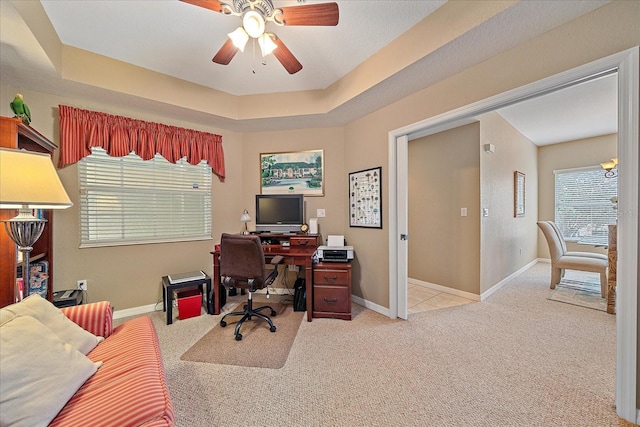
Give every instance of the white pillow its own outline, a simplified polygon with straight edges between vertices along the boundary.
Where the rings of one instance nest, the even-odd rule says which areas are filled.
[[[38,294],[32,294],[20,302],[5,307],[1,309],[0,321],[4,322],[15,316],[22,315],[27,315],[34,318],[46,326],[64,342],[71,344],[71,346],[85,355],[89,353],[101,340],[78,325],[69,319],[56,307]]]
[[[94,374],[101,363],[95,363],[53,334],[50,329],[34,318],[26,315],[19,315],[0,325],[0,392],[0,426],[44,426],[49,424],[84,382]]]

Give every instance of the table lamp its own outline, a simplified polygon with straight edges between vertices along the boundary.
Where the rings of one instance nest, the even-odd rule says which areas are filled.
[[[244,232],[243,230],[242,234],[246,235],[250,234],[248,230],[248,228],[247,223],[252,220],[247,210],[245,208],[240,218],[241,222],[244,222]]]
[[[29,295],[29,255],[35,243],[43,232],[46,220],[33,215],[32,209],[64,209],[70,207],[72,203],[64,189],[48,154],[19,150],[0,148],[0,209],[19,209],[18,215],[8,220],[3,220],[6,232],[23,254],[24,262],[23,277],[25,288],[25,296]]]

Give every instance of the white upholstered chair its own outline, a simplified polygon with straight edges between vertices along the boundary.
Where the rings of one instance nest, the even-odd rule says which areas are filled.
[[[587,252],[571,252],[567,251],[566,243],[556,224],[551,221],[538,221],[538,225],[548,243],[551,261],[551,279],[550,288],[554,289],[564,275],[564,269],[573,270],[595,272],[600,274],[601,296],[605,299],[607,292],[607,275],[608,259],[606,255]]]

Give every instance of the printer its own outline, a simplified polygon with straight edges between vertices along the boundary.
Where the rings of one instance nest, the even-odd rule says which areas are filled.
[[[319,246],[317,249],[317,256],[320,261],[329,262],[347,262],[353,259],[353,246],[344,246],[344,236],[340,235],[329,235],[327,239],[327,246]]]
[[[319,246],[317,249],[317,255],[319,260],[325,262],[347,262],[353,259],[354,250],[352,246]]]

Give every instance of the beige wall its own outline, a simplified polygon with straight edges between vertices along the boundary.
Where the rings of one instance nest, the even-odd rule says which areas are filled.
[[[536,146],[514,128],[495,111],[480,116],[481,204],[483,209],[488,209],[488,216],[482,217],[481,226],[481,294],[537,258],[537,222],[538,204],[537,165]],[[514,171],[525,173],[525,215],[521,217],[514,217]],[[492,144],[496,147],[494,154],[484,151],[484,144]]]
[[[342,216],[330,217],[322,228],[323,232],[344,229],[348,242],[356,248],[353,293],[381,307],[389,307],[389,239],[388,234],[389,190],[386,186],[389,160],[388,135],[390,131],[485,99],[639,45],[638,17],[640,13],[640,1],[614,1],[591,13],[522,43],[503,53],[431,85],[388,106],[345,125],[342,130],[344,146],[341,166],[335,166],[336,181],[343,190],[342,197],[330,191],[331,202],[342,203],[336,212],[342,210]],[[89,278],[89,297],[91,301],[110,299],[118,310],[153,303],[159,300],[161,276],[171,271],[198,268],[211,272],[209,252],[213,242],[144,245],[128,247],[78,250],[77,211],[75,207],[56,215],[54,237],[55,289],[73,287],[77,279]],[[143,111],[130,110],[127,105],[107,105],[96,100],[68,99],[30,91],[26,88],[1,86],[0,91],[0,114],[9,116],[8,102],[18,90],[23,93],[34,115],[33,127],[58,143],[55,106],[61,102],[84,108],[93,109],[209,131],[217,131],[223,135],[229,176],[224,183],[214,181],[214,237],[224,230],[238,229],[239,212],[249,203],[255,191],[255,185],[244,181],[251,178],[251,171],[245,171],[245,166],[258,151],[279,149],[281,143],[273,143],[282,137],[283,146],[293,146],[292,132],[276,132],[265,135],[274,146],[260,145],[256,138],[228,131],[209,128],[206,123],[177,122],[171,117],[151,117]],[[346,173],[376,166],[383,166],[383,229],[348,228],[344,202],[339,202],[340,197],[346,200]],[[508,266],[488,248],[492,246],[483,241],[481,259],[489,270],[483,270],[481,291],[503,274],[517,267],[523,260],[512,260]],[[76,166],[70,166],[59,172],[63,183],[77,204],[73,190],[77,190]],[[439,38],[437,26],[427,27],[420,40],[430,40]],[[553,216],[545,205],[541,205],[538,212],[541,218]],[[547,200],[547,185],[540,181],[540,200]],[[549,169],[540,155],[540,175],[546,174]],[[393,55],[375,57],[381,64],[393,60]],[[327,205],[328,213],[333,216],[333,207]],[[532,183],[527,179],[527,195]],[[209,98],[202,101],[203,105],[212,102]],[[245,138],[249,151],[244,153]],[[312,206],[324,202],[313,200]],[[526,164],[514,167],[532,167]]]
[[[345,126],[345,161],[349,170],[356,170],[379,164],[388,165],[388,133],[392,130],[427,119],[582,65],[640,44],[640,34],[637,30],[637,18],[640,13],[640,2],[619,1],[611,3],[567,24],[521,44],[484,62],[459,73]],[[387,233],[353,228],[348,230],[347,237],[355,247],[361,264],[360,276],[354,286],[354,293],[383,307],[389,307],[389,242]],[[389,197],[388,188],[383,187],[383,229],[388,230],[388,209]],[[483,262],[503,263],[499,258],[487,253],[482,256]],[[496,266],[495,270],[510,271],[516,264],[508,266]],[[492,283],[492,279],[483,277],[483,291],[486,286],[484,282]],[[387,169],[383,169],[383,182],[387,182]]]
[[[77,165],[71,165],[59,170],[59,175],[74,205],[70,209],[54,212],[53,282],[55,290],[75,288],[77,279],[88,279],[88,301],[109,300],[119,310],[147,305],[162,302],[161,277],[171,273],[199,270],[212,274],[211,252],[215,239],[205,241],[79,249],[78,210],[78,188]],[[222,134],[225,153],[227,176],[223,183],[214,174],[213,191],[214,199],[212,205],[213,236],[219,236],[223,231],[240,230],[239,218],[244,206],[241,198],[236,197],[243,192],[243,164],[241,135],[236,133],[192,123],[174,120],[170,117],[153,116],[143,111],[132,110],[123,105],[109,105],[85,99],[70,99],[3,85],[0,92],[2,99],[9,99],[8,94],[22,93],[32,112],[32,126],[59,146],[58,105],[63,104],[190,128]],[[6,102],[0,106],[0,115],[13,116]]]
[[[322,203],[330,216],[320,224],[323,233],[344,230],[348,242],[357,249],[353,293],[382,307],[389,307],[388,205],[388,134],[391,130],[426,119],[581,65],[640,44],[640,35],[637,31],[637,17],[640,12],[640,2],[615,1],[580,18],[521,44],[499,55],[445,79],[386,107],[329,132],[341,133],[344,144],[340,164],[326,162],[330,169],[325,174],[335,173],[335,181],[344,194],[340,196],[327,186],[327,200],[339,204],[342,214],[333,215],[335,208],[317,198],[307,205],[307,212]],[[79,250],[77,246],[77,210],[73,208],[56,216],[55,238],[56,288],[72,287],[77,279],[89,278],[90,301],[109,297],[119,309],[152,303],[158,300],[160,277],[170,271],[197,268],[211,271],[208,254],[213,242],[184,244],[144,245],[135,247]],[[156,117],[124,105],[113,105],[85,99],[64,99],[19,88],[2,87],[2,99],[10,99],[17,90],[23,92],[34,113],[34,127],[57,142],[56,105],[61,102],[80,107],[221,133],[224,138],[228,176],[224,183],[214,181],[215,198],[213,205],[214,237],[223,231],[239,229],[238,218],[243,208],[249,207],[258,184],[251,183],[251,170],[244,170],[256,153],[294,146],[293,132],[276,132],[260,134],[243,134],[212,128],[205,124],[177,121],[171,117]],[[346,173],[376,166],[383,166],[383,229],[374,230],[348,227],[346,212]],[[64,185],[71,189],[77,189],[76,166],[69,166],[60,172]],[[482,262],[502,263],[486,253]],[[8,102],[0,106],[2,115],[9,115]],[[483,276],[481,289],[494,280]],[[300,131],[300,135],[312,136],[315,130]],[[513,266],[499,267],[495,271],[509,271]],[[330,140],[331,151],[328,155],[333,156],[334,144]],[[261,145],[258,139],[261,135],[265,137]],[[309,148],[319,148],[314,142]]]
[[[554,170],[568,169],[599,165],[601,163],[617,156],[617,134],[603,136],[538,147],[539,179],[539,208],[538,215],[540,220],[555,220],[555,181]],[[539,231],[538,248],[538,257],[543,258],[549,258],[549,250],[543,235]],[[567,242],[568,250],[577,251],[587,251],[605,253],[604,250],[569,242]]]
[[[347,182],[343,151],[344,143],[343,128],[329,128],[307,129],[276,132],[267,132],[247,133],[243,135],[243,162],[242,166],[243,182],[243,201],[255,221],[255,195],[260,193],[260,170],[259,157],[260,153],[301,151],[322,149],[324,158],[324,196],[305,196],[305,219],[316,217],[317,209],[321,208],[325,209],[326,217],[318,219],[319,232],[326,241],[327,234],[345,234],[344,224],[347,217],[346,209],[347,201],[346,194]],[[250,226],[254,226],[253,221]]]
[[[480,159],[479,155],[480,125],[478,122],[410,141],[408,148],[409,221],[408,260],[408,274],[410,278],[475,294],[480,294]],[[461,208],[467,208],[467,217],[462,217],[460,213]]]
[[[478,122],[409,142],[409,277],[479,295],[537,258],[537,230],[536,225],[538,208],[537,179],[537,147],[514,128],[495,111],[478,117]],[[514,217],[514,171],[524,172],[526,179],[525,194],[526,212],[524,217]],[[491,154],[484,149],[484,144],[493,144],[495,151]],[[467,217],[461,217],[460,210],[467,207]],[[482,209],[488,209],[488,216],[482,216]],[[424,242],[438,242],[431,246]]]
[[[78,189],[77,166],[71,165],[59,170],[61,180],[74,204],[72,208],[55,213],[54,242],[54,290],[75,288],[77,279],[88,279],[88,301],[110,300],[117,310],[142,306],[162,301],[161,276],[177,272],[199,270],[212,274],[211,251],[222,232],[239,232],[243,226],[239,220],[242,210],[246,208],[255,221],[255,194],[259,194],[259,153],[323,149],[325,166],[325,197],[305,197],[305,218],[315,217],[317,208],[326,209],[326,217],[318,220],[320,232],[326,240],[326,234],[344,234],[347,215],[347,182],[343,152],[344,140],[342,128],[310,129],[281,132],[268,132],[240,134],[197,124],[173,120],[169,117],[157,116],[124,107],[77,99],[70,99],[3,85],[0,94],[22,93],[31,109],[33,118],[32,126],[59,146],[58,104],[68,105],[222,134],[227,176],[223,182],[214,175],[212,209],[213,239],[205,241],[79,249],[78,210]],[[0,107],[0,115],[13,116],[7,104]],[[255,227],[252,221],[248,227]]]
[[[345,196],[347,189],[347,183],[343,153],[344,141],[343,128],[320,128],[274,132],[265,132],[247,133],[243,135],[242,173],[243,177],[242,199],[253,220],[249,225],[250,230],[255,227],[255,195],[260,193],[260,170],[259,155],[263,153],[301,151],[322,149],[324,158],[324,196],[305,196],[305,220],[316,217],[317,209],[325,209],[326,217],[318,219],[318,230],[324,242],[328,234],[345,234],[344,226],[347,215],[347,200]],[[274,287],[287,287],[291,290],[297,273],[287,272],[287,281],[282,283],[283,275],[275,282]],[[298,272],[297,276],[304,277],[304,272]]]

